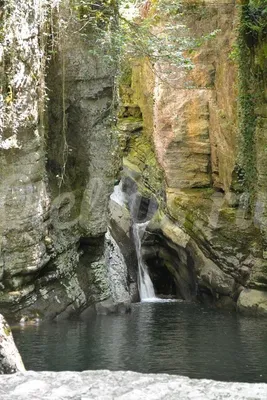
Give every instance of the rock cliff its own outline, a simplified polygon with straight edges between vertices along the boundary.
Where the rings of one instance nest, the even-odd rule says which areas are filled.
[[[131,63],[132,72],[127,80],[122,81],[121,90],[122,98],[121,131],[126,133],[127,140],[123,142],[125,173],[136,182],[144,198],[158,200],[159,210],[148,227],[149,236],[143,241],[152,277],[158,264],[173,276],[177,296],[188,299],[198,298],[215,304],[220,307],[237,308],[241,311],[267,315],[266,287],[267,279],[266,242],[266,188],[265,149],[267,100],[266,95],[266,24],[263,16],[266,5],[262,2],[225,0],[220,2],[183,0],[179,10],[181,24],[189,29],[189,34],[198,43],[184,55],[191,59],[194,68],[179,67],[159,62],[154,65],[154,77],[148,59],[138,59]]]
[[[69,315],[110,297],[111,288],[106,278],[108,273],[105,254],[108,241],[105,237],[108,218],[108,201],[113,188],[119,164],[116,154],[116,133],[112,127],[115,65],[107,61],[108,49],[103,45],[100,49],[95,31],[86,18],[89,11],[79,3],[66,0],[57,2],[45,1],[15,2],[1,14],[4,38],[1,75],[5,122],[2,131],[0,155],[1,182],[0,195],[1,202],[0,231],[1,248],[0,259],[0,308],[3,313],[10,316],[30,318],[52,318]],[[107,30],[110,16],[115,15],[115,4],[108,9],[109,14],[105,20]],[[19,118],[11,113],[17,106]],[[19,97],[23,100],[26,95],[25,104],[19,104]]]
[[[122,188],[128,196],[130,210],[120,210],[113,202],[115,212],[110,221],[111,231],[122,246],[128,268],[132,261],[133,248],[131,241],[130,218],[140,221],[152,218],[144,238],[143,252],[158,291],[191,300],[198,298],[217,305],[255,314],[267,314],[266,191],[266,61],[266,6],[264,1],[243,0],[201,1],[182,0],[176,10],[182,37],[185,33],[193,39],[191,49],[181,51],[191,62],[194,68],[158,61],[152,65],[146,57],[131,60],[125,71],[120,88],[121,104],[118,127],[124,162]],[[115,69],[109,58],[109,41],[103,41],[105,29],[112,33],[116,10],[114,2],[101,13],[103,20],[95,19],[92,27],[90,15],[95,5],[68,0],[16,2],[12,0],[8,7],[4,4],[0,15],[2,30],[0,75],[1,79],[0,204],[0,308],[2,312],[20,318],[51,318],[67,316],[99,303],[104,307],[129,301],[129,284],[132,298],[136,298],[136,270],[126,271],[124,260],[112,238],[107,235],[109,197],[113,190],[120,164],[116,131],[112,126],[115,93],[114,88]],[[142,18],[148,18],[156,2],[146,1]],[[157,17],[155,29],[167,22]],[[110,284],[112,273],[119,287]]]

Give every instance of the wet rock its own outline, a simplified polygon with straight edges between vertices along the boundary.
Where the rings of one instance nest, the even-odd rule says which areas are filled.
[[[123,182],[121,181],[119,185],[115,187],[109,203],[110,217],[109,224],[112,237],[114,238],[120,249],[127,266],[131,301],[134,302],[139,300],[139,294],[137,284],[137,262],[135,246],[132,238],[131,225],[132,224],[130,211],[127,205],[129,199],[129,195],[123,191]]]
[[[14,342],[12,333],[10,328],[3,316],[0,313],[0,374],[11,374],[19,371],[22,372],[26,370],[24,366],[20,355]]]
[[[130,302],[125,302],[115,303],[111,298],[96,304],[95,307],[96,313],[99,315],[106,315],[116,313],[120,314],[124,314],[130,312],[131,310],[131,306]]]
[[[143,121],[141,120],[135,120],[137,121],[129,120],[124,120],[122,119],[119,124],[118,129],[122,131],[135,132],[141,130],[143,127]]]
[[[116,313],[117,307],[116,309],[116,305],[111,298],[110,298],[96,304],[95,307],[96,313],[99,315],[107,315],[112,313]]]
[[[184,248],[186,248],[187,245],[190,239],[190,238],[178,225],[171,222],[169,218],[165,217],[161,220],[160,224],[163,234],[174,243],[175,243]]]
[[[121,250],[109,231],[105,234],[105,257],[100,261],[95,263],[93,271],[91,268],[91,273],[94,272],[94,288],[95,310],[97,314],[106,315],[112,313],[117,313],[128,312],[131,302],[130,291],[128,281],[128,270]]]
[[[218,307],[220,309],[230,311],[236,311],[236,304],[233,300],[233,299],[228,296],[221,296],[219,300],[216,303],[216,307]]]
[[[204,286],[209,288],[215,291],[220,294],[225,295],[229,295],[233,293],[234,287],[234,280],[226,274],[211,260],[205,259],[203,269],[200,270],[200,283],[204,284]]]
[[[239,311],[245,314],[262,315],[267,316],[267,292],[262,291],[253,289],[244,289],[240,294],[239,298],[238,299],[237,306]]]
[[[128,282],[128,272],[126,264],[122,253],[118,245],[112,236],[109,231],[106,234],[106,262],[108,273],[108,277],[111,294],[112,299],[115,304],[130,303],[130,298]]]

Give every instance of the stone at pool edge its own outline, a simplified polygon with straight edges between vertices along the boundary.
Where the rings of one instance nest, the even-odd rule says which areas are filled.
[[[263,316],[267,317],[267,292],[262,291],[254,289],[244,289],[240,294],[240,295],[237,302],[237,307],[238,311],[244,314],[250,315]]]
[[[96,314],[101,315],[105,315],[117,313],[115,314],[125,314],[131,312],[131,304],[129,303],[124,302],[118,303],[115,304],[112,300],[113,299],[108,299],[96,304],[95,307]]]
[[[12,374],[18,372],[24,372],[25,368],[23,362],[16,346],[14,342],[13,337],[11,330],[4,317],[0,313],[0,374]]]

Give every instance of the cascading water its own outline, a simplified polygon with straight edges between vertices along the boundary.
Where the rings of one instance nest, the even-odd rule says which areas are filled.
[[[124,207],[126,202],[125,195],[122,189],[122,182],[121,180],[118,186],[117,184],[114,188],[114,190],[110,197],[114,202],[123,207],[123,205]]]
[[[175,299],[163,299],[159,297],[156,297],[154,287],[149,275],[148,268],[142,256],[141,242],[149,221],[144,223],[132,223],[134,242],[138,263],[138,288],[141,302],[165,302],[178,301]],[[130,211],[132,221],[141,220],[140,216],[147,219],[152,217],[156,210],[155,203],[149,203],[147,206],[147,210],[143,210],[140,214],[140,202],[141,196],[138,196],[138,191],[131,194],[123,191],[123,181],[120,181],[120,183],[114,187],[114,191],[111,196],[111,201],[117,205],[127,209]],[[147,212],[145,217],[145,211]]]
[[[133,226],[133,232],[136,251],[138,263],[138,269],[139,275],[138,280],[139,292],[141,301],[154,300],[156,299],[156,297],[153,285],[149,275],[147,266],[143,259],[141,249],[141,241],[149,221],[144,223],[135,223]]]

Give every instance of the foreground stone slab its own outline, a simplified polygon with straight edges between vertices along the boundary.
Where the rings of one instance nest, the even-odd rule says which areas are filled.
[[[0,376],[0,396],[1,400],[22,400],[26,399],[43,400],[47,399],[52,400],[70,399],[79,400],[92,400],[96,399],[103,400],[193,400],[218,400],[227,399],[246,400],[267,400],[267,384],[257,384],[239,383],[219,382],[208,380],[195,380],[185,377],[162,374],[142,374],[131,372],[92,371],[78,372],[31,372],[19,373],[12,375]]]

